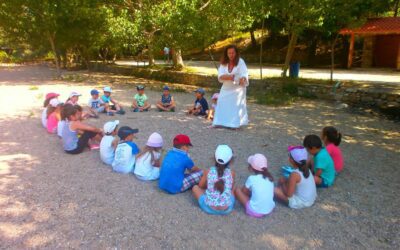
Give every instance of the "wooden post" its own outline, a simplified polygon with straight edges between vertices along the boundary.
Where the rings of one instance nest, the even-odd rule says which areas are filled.
[[[347,67],[349,70],[352,66],[353,62],[354,46],[354,33],[352,33],[350,39],[350,44],[348,58],[348,63]]]

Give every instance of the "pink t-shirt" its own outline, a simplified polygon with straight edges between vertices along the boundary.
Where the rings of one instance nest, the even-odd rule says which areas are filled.
[[[47,131],[50,133],[54,133],[58,132],[55,130],[57,130],[58,120],[55,112],[51,113],[47,120]]]
[[[339,147],[335,145],[332,143],[331,143],[326,146],[326,149],[333,160],[335,169],[336,172],[338,173],[342,171],[344,165],[342,153]]]

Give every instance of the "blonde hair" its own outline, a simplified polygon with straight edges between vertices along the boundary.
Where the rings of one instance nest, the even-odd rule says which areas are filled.
[[[136,159],[138,159],[142,157],[147,153],[149,152],[151,157],[151,164],[153,165],[155,164],[155,160],[154,151],[157,151],[161,149],[161,147],[151,147],[146,145],[137,156]]]

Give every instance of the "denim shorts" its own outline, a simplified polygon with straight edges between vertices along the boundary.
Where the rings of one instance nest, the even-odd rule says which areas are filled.
[[[216,210],[207,205],[205,201],[206,195],[204,194],[200,196],[198,202],[201,209],[205,212],[209,214],[216,215],[226,215],[232,212],[234,207],[235,199],[233,195],[231,197],[231,205],[225,210]]]

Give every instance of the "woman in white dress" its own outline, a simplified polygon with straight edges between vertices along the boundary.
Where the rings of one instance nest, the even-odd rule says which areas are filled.
[[[240,56],[237,47],[234,45],[230,45],[225,48],[218,71],[218,81],[222,83],[222,87],[219,94],[218,104],[215,110],[215,114],[213,122],[213,127],[241,128],[240,127],[248,124],[248,119],[246,101],[246,89],[249,84],[247,67],[244,61]]]

